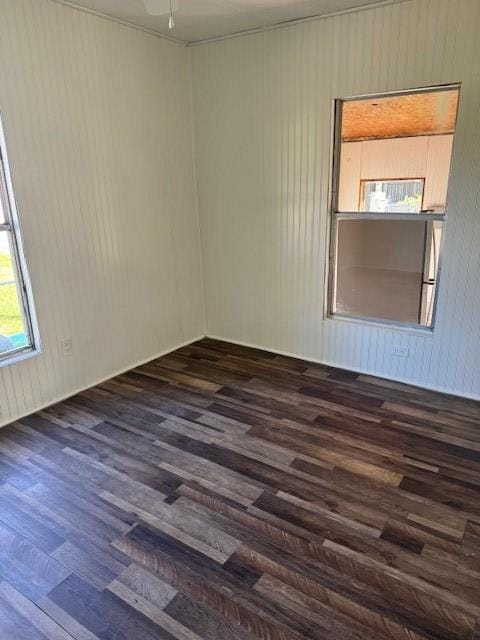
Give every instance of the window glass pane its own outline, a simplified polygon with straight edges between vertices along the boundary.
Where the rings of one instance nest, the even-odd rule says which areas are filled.
[[[416,180],[376,181],[362,181],[360,190],[361,204],[361,211],[374,212],[400,212],[419,213],[422,208],[424,185],[424,181],[420,179]]]
[[[333,311],[340,314],[398,322],[412,323],[427,326],[431,325],[442,226],[441,222],[385,220],[348,220],[338,220],[336,262],[334,274]]]
[[[341,154],[338,168],[338,201],[335,205],[336,210],[343,212],[367,211],[401,213],[418,213],[422,210],[434,213],[442,213],[446,211],[447,191],[459,92],[457,88],[446,90],[428,91],[418,93],[341,101],[341,118],[337,153]]]
[[[12,249],[10,241],[11,240],[9,232],[4,231],[0,233],[0,354],[16,349],[28,346],[30,342],[23,315],[21,299],[17,280],[15,272]]]
[[[6,218],[3,206],[2,198],[0,198],[0,224],[1,224],[5,223],[6,219]],[[1,185],[0,188],[1,190]]]

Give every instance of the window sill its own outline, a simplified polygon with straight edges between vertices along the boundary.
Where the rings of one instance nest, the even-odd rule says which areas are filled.
[[[0,355],[0,368],[15,364],[34,357],[41,354],[42,352],[41,348],[35,347],[31,347],[25,349],[14,351],[9,354]]]
[[[392,331],[397,331],[402,333],[406,333],[426,338],[433,337],[433,327],[425,327],[412,325],[372,319],[366,318],[359,318],[351,316],[345,316],[336,314],[326,315],[325,320],[330,321],[359,325],[363,327],[367,327]]]

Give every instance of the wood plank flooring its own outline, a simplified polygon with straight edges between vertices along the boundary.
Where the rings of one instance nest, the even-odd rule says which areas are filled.
[[[374,378],[220,342],[206,338],[0,430],[0,639],[5,640],[303,640],[460,640],[480,637],[480,404]]]

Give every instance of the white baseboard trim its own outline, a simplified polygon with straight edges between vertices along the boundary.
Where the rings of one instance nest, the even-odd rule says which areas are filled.
[[[480,395],[470,394],[452,390],[447,388],[437,387],[433,385],[421,385],[411,380],[403,378],[389,377],[374,371],[365,369],[356,369],[337,363],[306,356],[242,341],[237,340],[208,333],[205,337],[250,348],[256,349],[313,363],[351,371],[357,373],[405,384],[422,389],[476,401],[480,401]]]
[[[167,355],[181,348],[192,344],[205,337],[204,335],[200,335],[192,339],[185,341],[139,361],[131,364],[104,377],[97,379],[86,385],[59,396],[35,407],[28,411],[12,418],[10,417],[7,422],[0,423],[0,428],[4,427],[27,416],[36,413],[61,402],[65,401],[81,392],[92,388],[115,377],[163,356]]]

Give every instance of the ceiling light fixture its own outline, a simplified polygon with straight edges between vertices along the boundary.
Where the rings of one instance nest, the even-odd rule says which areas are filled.
[[[170,31],[175,27],[174,12],[179,9],[180,0],[143,0],[144,5],[147,12],[151,15],[160,16],[165,15],[169,15],[168,22],[168,27]]]

